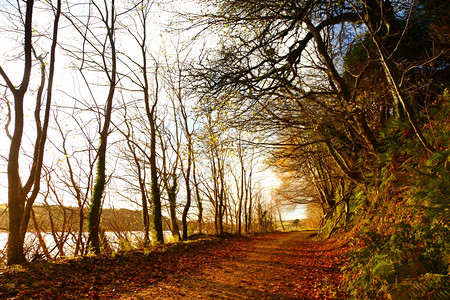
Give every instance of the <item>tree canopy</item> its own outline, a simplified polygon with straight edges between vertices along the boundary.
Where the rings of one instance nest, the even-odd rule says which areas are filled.
[[[448,294],[448,218],[450,187],[449,170],[449,11],[445,0],[413,0],[266,0],[192,1],[198,5],[188,13],[184,4],[171,11],[177,2],[162,4],[155,1],[88,1],[34,1],[2,3],[0,12],[6,21],[0,27],[16,45],[0,63],[2,124],[9,142],[9,155],[1,154],[7,164],[9,232],[7,264],[22,263],[30,257],[24,245],[29,223],[38,229],[40,221],[33,208],[35,201],[47,208],[53,236],[61,257],[68,239],[75,240],[74,255],[110,251],[102,223],[103,207],[111,198],[141,211],[144,248],[169,239],[187,239],[194,233],[247,233],[275,230],[282,205],[297,204],[305,205],[326,238],[336,234],[354,247],[345,274],[347,287],[355,298],[426,297],[445,298]],[[258,181],[260,162],[278,171],[282,184],[271,194],[266,180]],[[117,216],[116,234],[128,241],[126,220]],[[53,256],[39,234],[36,252],[43,251],[48,258]],[[24,71],[17,84],[13,69],[20,64]],[[74,87],[68,88],[68,78],[72,78]],[[54,70],[65,74],[54,78]],[[49,18],[37,18],[37,11]],[[62,223],[62,234],[55,229]],[[67,216],[76,210],[77,217]],[[167,22],[157,25],[159,18]]]
[[[449,14],[444,1],[237,1],[207,1],[214,7],[204,23],[221,31],[220,48],[204,58],[202,71],[198,73],[203,79],[200,89],[214,93],[214,106],[233,110],[232,126],[270,133],[276,146],[269,163],[297,182],[281,189],[278,196],[292,202],[320,203],[324,216],[321,223],[329,236],[340,228],[348,232],[350,237],[362,250],[356,251],[351,266],[360,270],[348,269],[349,277],[357,280],[350,287],[356,297],[384,297],[391,293],[365,287],[367,277],[393,289],[395,295],[410,295],[426,288],[428,279],[435,283],[440,281],[448,264],[441,259],[449,253],[443,250],[448,244],[448,218],[437,211],[449,209],[448,160],[448,98],[448,79],[449,37],[446,31]],[[413,261],[394,255],[406,227],[416,232],[416,237],[404,242],[413,246],[418,237],[438,230],[439,237],[427,239],[427,245],[434,245],[441,258],[433,258],[418,249],[422,267],[416,285],[410,282],[407,267]],[[377,241],[382,241],[385,256],[368,258],[378,248]],[[389,272],[378,271],[382,264],[389,264]],[[418,214],[420,221],[411,220],[411,214]],[[405,278],[402,284],[397,282],[399,277]]]

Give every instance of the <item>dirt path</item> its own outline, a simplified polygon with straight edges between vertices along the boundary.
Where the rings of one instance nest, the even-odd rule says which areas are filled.
[[[183,299],[346,299],[345,294],[341,293],[338,288],[340,277],[339,267],[344,249],[331,242],[316,241],[309,236],[314,232],[301,232],[279,233],[259,235],[255,237],[232,237],[228,239],[208,238],[186,243],[167,244],[146,249],[135,250],[108,255],[90,256],[34,262],[20,266],[7,267],[0,270],[0,299],[52,299]]]
[[[342,249],[337,249],[334,243],[315,241],[310,236],[313,232],[309,231],[270,234],[235,242],[229,246],[228,255],[218,259],[216,263],[208,263],[180,274],[176,273],[152,284],[148,287],[139,291],[123,295],[120,299],[345,299],[346,295],[339,291],[338,286],[340,279],[339,264],[342,260]]]

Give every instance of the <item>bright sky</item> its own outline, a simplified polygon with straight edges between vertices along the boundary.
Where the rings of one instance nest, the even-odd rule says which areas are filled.
[[[293,210],[282,213],[283,219],[285,220],[289,220],[302,219],[306,218],[306,206],[304,205],[299,205]]]
[[[85,93],[88,91],[82,90],[76,80],[81,80],[79,76],[74,74],[68,70],[69,61],[61,52],[57,54],[57,70],[55,79],[53,104],[72,105],[70,99],[59,91],[63,91],[69,94],[74,95]],[[6,117],[6,106],[1,98],[0,115],[0,203],[7,203],[7,185],[6,168],[10,142],[5,133],[4,128]],[[19,84],[23,72],[16,71],[24,69],[22,62],[12,62],[8,59],[11,52],[11,42],[10,38],[14,38],[20,42],[24,37],[17,38],[13,33],[5,34],[5,32],[0,32],[0,63],[15,84]],[[155,54],[162,49],[163,37],[169,36],[162,27],[157,27],[157,24],[152,24],[151,33],[152,47],[155,47]],[[267,190],[274,186],[278,186],[278,181],[273,173],[269,171],[264,171],[255,175],[261,182],[263,187]],[[59,42],[70,43],[72,39],[72,43],[77,42],[70,36],[73,32],[67,22],[62,17],[61,22],[61,34],[59,38]],[[65,158],[47,141],[45,157],[47,161],[56,159],[61,161]],[[299,219],[304,217],[304,209],[301,207],[289,212],[282,212],[285,219]],[[34,98],[28,98],[25,114],[27,123],[34,123],[33,112]],[[52,19],[41,12],[34,15],[35,24],[43,24]],[[166,21],[174,15],[160,11],[154,14],[156,22]],[[191,1],[180,1],[179,7],[184,7],[186,10],[192,7]],[[27,164],[22,162],[22,177],[25,181],[28,168]],[[0,18],[0,29],[9,28],[6,20]],[[62,124],[68,131],[72,126],[73,130],[77,130],[75,124],[67,123]],[[24,147],[30,140],[34,139],[33,135],[26,135],[24,139]],[[133,47],[127,47],[127,55],[133,56]],[[130,207],[129,203],[117,203],[113,205]],[[74,145],[80,145],[80,139],[76,140],[74,137]],[[123,39],[118,45],[122,48],[125,43]],[[0,0],[0,7],[5,4],[6,0]],[[42,47],[48,52],[49,47]],[[105,99],[99,95],[98,99]],[[126,44],[132,42],[130,39]],[[20,46],[17,51],[21,51]],[[0,81],[3,84],[2,78]]]
[[[22,51],[21,43],[24,37],[8,29],[14,28],[7,18],[0,17],[0,64],[14,84],[18,85],[22,78],[23,62],[15,60],[15,56]],[[53,105],[67,105],[71,106],[73,101],[59,91],[74,95],[89,94],[82,84],[79,74],[67,68],[71,65],[69,58],[59,51],[56,58],[56,67],[54,87]],[[4,130],[7,111],[4,99],[1,99],[0,106],[0,203],[7,203],[7,185],[6,168],[10,142]],[[159,6],[155,5],[150,20],[149,31],[152,35],[148,37],[156,53],[162,49],[162,37],[167,35],[160,25],[174,15],[170,13],[164,13]],[[64,44],[72,44],[77,43],[77,35],[65,19],[61,16],[58,41]],[[33,18],[33,25],[37,28],[48,28],[50,33],[52,26],[52,16],[39,9],[39,2],[36,2]],[[25,102],[25,125],[34,124],[33,112],[34,108],[34,96],[29,96]],[[65,158],[47,141],[45,157],[47,161],[55,158],[59,160]],[[124,34],[117,40],[118,47],[125,47],[129,56],[134,56],[132,51],[136,51],[136,57],[140,55],[137,49],[128,46],[133,40],[124,40]],[[37,50],[38,54],[49,52],[49,41],[43,38],[34,37],[33,41],[38,45]],[[34,140],[33,129],[29,128],[25,132],[23,144],[26,149],[28,141]],[[22,174],[22,180],[26,179],[28,168],[27,163],[21,160]],[[105,98],[102,91],[95,89],[93,94],[97,93],[95,100],[101,102]],[[4,11],[8,5],[6,0],[0,0],[0,10]],[[76,125],[71,123],[63,125],[73,127],[76,131]],[[188,5],[189,1],[182,1],[182,6]],[[36,73],[32,78],[39,78],[40,74]],[[166,4],[162,9],[171,9]],[[35,85],[39,82],[35,80],[30,83]],[[91,77],[90,81],[97,81]],[[72,3],[81,3],[77,0]],[[2,77],[0,83],[4,84]],[[15,13],[16,9],[10,10]],[[12,135],[12,126],[10,128]]]

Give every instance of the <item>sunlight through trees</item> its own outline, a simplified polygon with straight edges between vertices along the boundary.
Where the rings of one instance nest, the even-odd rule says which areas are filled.
[[[70,1],[0,1],[2,43],[0,64],[1,166],[8,200],[2,198],[1,229],[9,233],[7,251],[0,252],[1,259],[11,266],[41,255],[48,259],[66,255],[99,254],[189,239],[194,234],[249,234],[287,228],[294,220],[284,220],[286,210],[301,206],[308,218],[295,220],[295,227],[319,226],[322,238],[336,236],[354,246],[344,275],[348,292],[356,298],[445,297],[448,275],[449,120],[448,63],[449,56],[448,11],[445,1],[350,0],[346,1],[233,0],[227,1]],[[37,240],[25,246],[25,236],[33,230]],[[109,238],[111,231],[118,237],[117,248]],[[52,241],[45,240],[45,232],[51,232]]]

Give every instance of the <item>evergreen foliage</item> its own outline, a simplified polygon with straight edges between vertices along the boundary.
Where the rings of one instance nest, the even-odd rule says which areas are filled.
[[[450,253],[449,225],[450,207],[450,186],[449,117],[450,100],[446,92],[444,97],[435,104],[429,117],[431,121],[424,128],[424,133],[435,141],[442,149],[431,155],[424,152],[412,134],[408,125],[397,121],[390,122],[383,132],[385,144],[382,152],[372,167],[382,170],[370,180],[370,184],[360,185],[351,200],[354,208],[354,216],[348,236],[353,249],[349,254],[349,264],[344,268],[346,289],[356,298],[407,299],[425,298],[430,299],[447,299],[450,295],[449,273]]]

